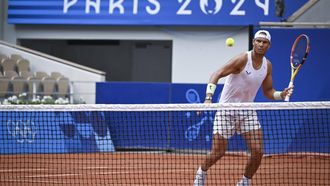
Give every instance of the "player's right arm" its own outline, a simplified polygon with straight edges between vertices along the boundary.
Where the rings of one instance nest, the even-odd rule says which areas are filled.
[[[247,62],[247,54],[245,53],[243,53],[231,59],[223,66],[212,74],[209,80],[209,83],[217,84],[220,78],[222,78],[227,76],[230,74],[237,74],[241,72],[241,71],[245,66]]]
[[[247,62],[247,53],[242,53],[238,55],[231,59],[223,66],[212,74],[209,80],[209,83],[207,84],[212,84],[216,85],[218,83],[219,79],[227,76],[230,74],[236,74],[240,73],[245,66]],[[211,93],[207,93],[206,96],[206,98],[208,98],[213,96],[213,94]],[[206,99],[205,102],[206,103],[210,103],[213,101],[210,99]]]

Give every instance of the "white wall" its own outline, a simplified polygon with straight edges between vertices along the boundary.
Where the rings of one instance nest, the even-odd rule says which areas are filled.
[[[0,30],[2,31],[2,35],[0,35],[2,37],[1,39],[7,42],[14,44],[16,44],[16,32],[15,27],[16,26],[7,24],[7,19],[8,13],[7,15],[8,9],[8,0],[0,0],[0,14],[2,14],[1,19],[2,19],[1,21]]]
[[[173,40],[172,67],[172,83],[206,83],[211,73],[220,67],[232,57],[248,49],[248,27],[130,27],[98,26],[56,26],[52,25],[48,26],[38,25],[30,26],[20,25],[16,27],[16,39],[91,39],[124,40]],[[225,42],[227,37],[233,37],[236,41],[234,47],[226,47]]]
[[[231,58],[235,55],[247,50],[248,50],[248,45],[249,39],[248,32],[248,28],[206,28],[204,29],[200,28],[197,30],[192,28],[191,31],[170,32],[173,37],[173,53],[172,76],[173,83],[204,83],[208,82],[210,75],[216,70],[222,66]],[[235,40],[235,45],[232,47],[227,47],[225,43],[226,37],[233,37]],[[219,81],[223,83],[223,80]]]
[[[5,19],[5,11],[3,11],[3,10],[5,6],[5,1],[0,1],[0,11],[1,9],[0,14],[0,39],[3,38],[4,27],[3,27]]]

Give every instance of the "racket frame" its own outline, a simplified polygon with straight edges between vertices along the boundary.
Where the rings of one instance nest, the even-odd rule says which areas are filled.
[[[310,41],[309,37],[305,34],[300,34],[295,40],[295,41],[291,49],[290,58],[291,73],[290,84],[289,82],[288,88],[294,87],[293,86],[294,84],[294,80],[297,74],[301,67],[305,62],[309,53],[310,49]],[[302,60],[299,65],[295,67],[293,64],[293,55],[295,51],[296,47],[301,38],[305,38],[306,40],[306,47],[304,57],[303,56]],[[291,97],[287,96],[285,97],[285,101],[289,101]]]

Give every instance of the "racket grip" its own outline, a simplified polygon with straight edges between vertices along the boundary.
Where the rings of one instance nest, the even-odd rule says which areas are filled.
[[[290,100],[290,96],[286,95],[285,99],[283,100],[287,102]],[[293,82],[291,80],[288,86],[288,88],[293,87]]]

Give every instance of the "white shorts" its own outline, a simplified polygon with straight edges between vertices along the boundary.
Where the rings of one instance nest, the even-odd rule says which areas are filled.
[[[214,120],[213,130],[213,134],[219,133],[224,138],[228,139],[234,135],[235,133],[240,134],[248,132],[252,130],[256,130],[261,128],[261,127],[256,111],[232,111],[220,110],[222,111],[217,111]]]

